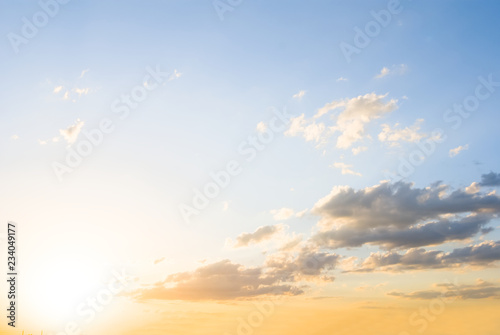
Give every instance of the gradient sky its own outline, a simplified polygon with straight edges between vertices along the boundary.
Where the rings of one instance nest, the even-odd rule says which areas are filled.
[[[14,332],[3,321],[0,333],[60,333],[73,321],[84,334],[236,334],[258,309],[255,304],[270,303],[275,307],[258,326],[249,326],[254,334],[364,334],[495,335],[499,327],[500,198],[496,194],[500,181],[498,138],[500,87],[499,3],[495,1],[334,1],[120,1],[70,1],[65,4],[43,1],[1,1],[0,96],[0,157],[1,221],[18,223],[19,297],[18,326]],[[98,296],[117,272],[125,274],[127,285],[89,321],[75,310],[90,298]],[[87,140],[85,133],[95,132],[106,119],[114,126],[69,173],[57,174],[67,157]],[[212,182],[211,174],[226,170],[236,161],[238,172],[204,208],[197,208],[192,199]],[[54,12],[28,37],[26,32],[47,2]],[[122,100],[138,91],[148,95],[130,109]],[[357,51],[345,57],[346,44]],[[163,72],[156,83],[150,72]],[[373,15],[386,18],[381,26]],[[421,308],[432,311],[425,318]],[[260,138],[273,138],[262,145]],[[258,149],[250,149],[255,138]]]

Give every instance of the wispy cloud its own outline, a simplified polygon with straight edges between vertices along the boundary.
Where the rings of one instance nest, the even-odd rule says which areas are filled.
[[[84,77],[85,74],[89,72],[89,69],[86,69],[82,71],[79,77],[80,79]]]
[[[278,221],[282,220],[286,220],[292,217],[295,213],[293,209],[289,208],[283,208],[279,209],[271,210],[270,212],[273,216],[274,219]]]
[[[299,100],[300,100],[305,96],[306,92],[305,90],[302,90],[297,93],[293,95],[293,98]]]
[[[252,233],[242,233],[241,235],[237,236],[236,241],[234,245],[235,248],[241,247],[245,247],[251,244],[255,244],[270,239],[277,234],[283,231],[283,225],[277,224],[279,225],[266,226],[262,226],[258,228]]]
[[[475,284],[466,284],[458,285],[450,283],[438,284],[435,285],[438,289],[422,291],[417,291],[409,293],[405,293],[393,291],[388,293],[388,295],[402,298],[427,300],[439,298],[448,298],[464,300],[471,299],[484,299],[493,298],[497,299],[500,298],[500,284],[493,283],[478,279]]]
[[[420,127],[424,120],[422,119],[417,119],[413,126],[401,128],[398,122],[392,127],[387,124],[382,124],[382,130],[378,136],[379,141],[388,143],[391,146],[397,146],[401,144],[401,142],[409,142],[413,143],[417,142],[428,135],[420,132]]]
[[[177,71],[179,70],[174,69],[173,73],[170,76],[168,80],[169,81],[170,81],[180,78],[183,74],[179,72]]]
[[[67,141],[68,145],[69,145],[73,144],[76,140],[81,130],[84,125],[84,121],[82,121],[79,119],[77,119],[76,122],[65,129],[60,129],[59,131],[63,138]]]
[[[448,186],[437,183],[424,188],[415,188],[411,183],[401,182],[393,183],[386,182],[359,190],[348,187],[335,187],[330,194],[317,202],[312,212],[321,216],[322,229],[311,238],[318,245],[331,248],[356,247],[367,244],[376,245],[384,249],[399,248],[409,248],[440,244],[451,241],[465,240],[490,231],[487,226],[500,212],[500,197],[494,194],[469,193],[464,189],[450,191]]]
[[[458,155],[461,152],[465,150],[468,150],[469,146],[467,145],[469,144],[463,146],[459,146],[455,148],[449,150],[449,157],[454,157]]]
[[[154,265],[156,265],[164,261],[165,259],[165,257],[160,257],[162,258],[157,259],[154,261]]]
[[[335,168],[341,169],[341,173],[344,175],[348,174],[352,175],[361,176],[363,175],[359,173],[354,171],[351,168],[354,166],[346,164],[342,162],[335,162],[332,166]]]
[[[500,261],[500,241],[489,241],[461,248],[457,248],[449,252],[434,250],[428,251],[422,248],[415,248],[409,249],[403,252],[389,251],[384,253],[378,252],[372,253],[364,260],[360,266],[355,266],[347,272],[376,272],[374,271],[389,272],[418,271],[433,269],[447,269],[460,268],[465,266],[486,267],[491,266]]]
[[[389,75],[401,75],[405,74],[408,70],[408,66],[404,64],[399,64],[401,65],[393,65],[391,68],[385,67],[382,68],[379,74],[376,75],[375,78],[378,79],[385,77]]]

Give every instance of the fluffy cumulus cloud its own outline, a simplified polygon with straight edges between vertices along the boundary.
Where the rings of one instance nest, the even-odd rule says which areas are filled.
[[[285,133],[285,135],[290,136],[301,136],[307,141],[313,141],[317,143],[325,143],[326,141],[325,133],[327,129],[326,125],[323,123],[318,123],[312,120],[306,119],[304,114],[300,115],[300,116],[292,118],[289,128]]]
[[[465,146],[459,146],[455,148],[449,150],[449,157],[453,157],[458,155],[461,152],[465,150],[468,150],[468,145],[463,145]]]
[[[191,272],[185,272],[169,275],[165,280],[128,293],[128,295],[133,297],[138,300],[188,300],[192,301],[201,300],[225,300],[241,298],[248,298],[265,295],[297,295],[303,293],[301,289],[291,285],[280,283],[280,278],[271,274],[266,274],[262,268],[247,268],[239,264],[235,264],[228,260],[218,262],[201,267]]]
[[[451,190],[448,186],[437,183],[424,188],[415,188],[411,183],[401,182],[391,183],[386,182],[360,190],[349,187],[335,187],[330,194],[319,201],[313,208],[313,212],[321,217],[320,224],[322,229],[310,238],[318,245],[333,248],[361,246],[365,244],[378,245],[385,249],[396,248],[406,248],[440,244],[448,241],[463,240],[480,233],[486,233],[492,230],[485,226],[500,213],[500,198],[494,194],[471,193],[461,189]]]
[[[351,150],[353,154],[353,155],[357,155],[363,152],[368,150],[368,147],[364,146],[360,146],[356,147],[351,149]]]
[[[382,227],[372,228],[368,230],[358,229],[347,226],[343,226],[339,228],[318,233],[314,237],[314,241],[321,245],[327,246],[331,248],[352,247],[357,247],[367,244],[377,245],[385,249],[399,248],[401,249],[421,246],[436,245],[451,241],[462,240],[472,237],[482,231],[483,227],[489,222],[490,217],[477,215],[465,218],[457,221],[443,220],[415,226],[408,229],[402,229],[394,227]]]
[[[465,266],[484,267],[490,266],[500,261],[500,241],[489,241],[461,248],[457,248],[450,252],[437,251],[435,250],[428,251],[422,248],[414,248],[401,252],[391,251],[383,253],[380,252],[372,253],[358,265],[354,266],[345,272],[371,272],[375,271],[394,272],[399,272],[411,270],[421,270],[451,268],[456,268]]]
[[[165,257],[162,257],[153,261],[154,265],[156,265],[164,261],[165,259]]]
[[[331,110],[338,108],[344,108],[337,118],[337,123],[332,129],[340,134],[337,139],[336,147],[344,149],[349,148],[355,143],[363,139],[366,135],[365,127],[371,121],[378,118],[387,113],[394,111],[397,107],[396,100],[383,101],[387,95],[378,95],[371,93],[351,99],[342,101],[338,105]]]
[[[294,282],[303,280],[322,281],[333,281],[334,277],[329,274],[329,271],[335,269],[341,257],[337,254],[320,251],[316,248],[309,246],[304,246],[295,253],[286,252],[270,255],[266,261],[266,266],[271,274],[281,280]]]
[[[332,253],[322,252],[310,247],[303,247],[297,252],[283,252],[268,257],[263,267],[248,268],[225,260],[200,267],[193,271],[177,273],[167,276],[165,280],[128,292],[127,295],[141,301],[148,300],[218,300],[241,299],[270,295],[298,295],[304,293],[304,286],[298,283],[304,281],[333,281],[334,277],[330,275],[330,271],[334,269],[338,262],[340,256]]]
[[[389,292],[388,295],[408,299],[417,299],[426,300],[440,298],[446,298],[463,300],[472,299],[485,299],[492,298],[496,299],[500,298],[500,284],[488,282],[480,279],[474,284],[463,284],[459,285],[450,283],[439,284],[435,285],[436,289],[421,291],[417,291],[409,293],[395,292]]]
[[[385,114],[392,112],[397,108],[397,100],[393,99],[386,101],[387,94],[383,95],[378,95],[374,93],[370,93],[349,99],[337,100],[327,104],[318,110],[314,117],[307,119],[303,114],[292,119],[289,128],[285,133],[288,136],[301,136],[307,141],[313,141],[319,144],[327,143],[330,137],[336,135],[336,147],[342,149],[348,149],[355,143],[367,138],[366,126],[374,120],[379,118]],[[329,120],[333,120],[334,124],[327,124],[318,120],[327,114]]]

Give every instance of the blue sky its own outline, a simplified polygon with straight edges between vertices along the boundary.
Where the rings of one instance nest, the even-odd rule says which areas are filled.
[[[337,207],[332,187],[347,186],[355,191],[368,190],[398,171],[401,160],[421,151],[418,143],[432,140],[436,147],[410,175],[395,178],[421,190],[435,189],[437,180],[448,186],[448,195],[457,190],[487,200],[498,185],[479,185],[489,172],[500,173],[497,132],[499,122],[500,86],[484,87],[484,81],[500,82],[498,1],[401,1],[397,12],[349,62],[342,52],[341,43],[355,44],[356,26],[365,32],[375,13],[387,12],[390,1],[272,1],[243,1],[219,16],[212,1],[73,1],[58,5],[58,12],[16,51],[8,36],[22,35],[23,17],[31,22],[42,6],[36,1],[2,1],[0,62],[2,105],[0,109],[0,186],[4,191],[2,221],[14,220],[22,224],[27,245],[22,250],[28,275],[37,261],[30,243],[61,233],[53,248],[63,241],[68,249],[81,231],[98,248],[89,254],[83,245],[73,251],[85,264],[99,258],[99,271],[127,265],[146,285],[167,275],[192,269],[226,259],[251,268],[268,264],[278,245],[302,234],[302,247],[310,247],[318,233],[346,223],[320,206],[320,198]],[[223,170],[232,159],[241,164],[242,171],[188,223],[178,211],[181,204],[192,206],[193,195],[211,182],[210,173]],[[104,118],[112,120],[115,129],[71,172],[58,181],[53,162],[61,162]],[[113,110],[112,103],[137,88],[148,89],[144,77],[156,68],[169,74],[124,120]],[[291,115],[285,130],[273,133],[274,139],[248,163],[238,149],[250,137],[267,131],[277,109]],[[484,227],[493,228],[492,232],[417,246],[446,252],[487,241],[499,240],[497,209],[489,209],[493,213]],[[368,258],[371,252],[387,252],[383,244],[371,243],[337,249],[329,245],[313,245],[317,252],[337,252],[343,257]],[[486,95],[457,128],[447,110],[477,95],[478,84]],[[481,206],[458,214],[444,210],[436,217],[422,217],[415,223],[428,224],[430,220],[481,214],[486,210]],[[480,277],[486,280],[495,277],[490,266],[462,274],[465,283]],[[247,248],[234,248],[233,244],[243,233],[252,234],[258,243]],[[425,285],[403,280],[394,282],[394,289],[421,290]],[[420,274],[423,283],[434,284],[438,275],[429,269]],[[163,257],[171,261],[160,271],[150,267],[152,262]],[[261,241],[257,241],[258,227],[273,227]],[[313,292],[327,295],[341,286],[334,284]],[[354,282],[365,280],[375,286],[376,280],[355,276]],[[40,289],[40,283],[30,285],[33,292]],[[441,138],[431,134],[440,128]],[[329,105],[324,115],[317,113]]]

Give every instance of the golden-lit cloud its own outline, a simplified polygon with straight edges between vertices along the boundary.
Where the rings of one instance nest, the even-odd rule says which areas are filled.
[[[465,150],[468,150],[469,146],[467,145],[463,145],[465,146],[459,146],[455,148],[449,150],[449,157],[451,157],[451,158],[456,156],[461,152]]]
[[[496,299],[500,298],[500,284],[489,282],[480,279],[479,278],[475,284],[455,284],[451,283],[437,284],[435,285],[438,289],[410,292],[412,293],[404,293],[396,291],[390,292],[387,294],[391,296],[409,299],[416,299],[427,300],[441,298],[445,298],[465,300],[472,299],[485,299],[492,298]]]
[[[223,300],[255,297],[265,295],[297,295],[303,293],[301,289],[292,285],[280,284],[281,278],[273,274],[266,274],[262,268],[247,268],[239,264],[235,264],[228,260],[224,260],[219,262],[203,266],[191,272],[183,272],[170,275],[163,281],[129,293],[128,295],[133,297],[138,300],[188,300],[192,301],[203,300]]]
[[[81,130],[84,125],[84,121],[77,119],[75,123],[69,126],[65,129],[60,129],[59,132],[62,137],[67,141],[68,145],[69,145],[73,144],[76,140],[81,131]]]
[[[258,228],[252,233],[243,233],[237,237],[234,246],[235,248],[249,246],[247,245],[259,243],[263,241],[271,239],[274,236],[282,231],[283,231],[283,225],[279,224],[278,225],[268,226],[262,226]]]
[[[301,136],[307,141],[313,141],[319,144],[327,143],[329,138],[338,133],[336,141],[336,147],[342,149],[346,149],[367,137],[366,130],[366,125],[385,114],[392,112],[397,108],[397,100],[392,99],[387,102],[385,100],[388,94],[382,95],[378,95],[374,93],[370,93],[349,99],[337,100],[327,104],[318,110],[312,119],[306,119],[304,114],[291,119],[290,127],[284,134],[288,136]],[[330,119],[334,120],[334,124],[328,126],[326,123],[317,121],[320,118],[331,113]],[[341,113],[332,114],[340,109]]]
[[[293,98],[299,100],[300,100],[305,96],[306,92],[305,90],[302,90],[297,93],[293,95]]]

